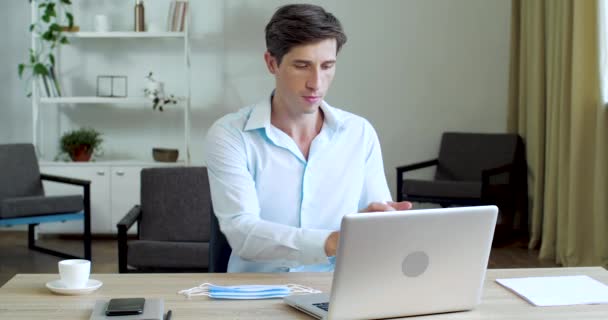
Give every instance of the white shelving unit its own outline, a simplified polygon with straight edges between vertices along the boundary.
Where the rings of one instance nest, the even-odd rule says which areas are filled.
[[[178,126],[181,121],[178,112],[183,112],[183,156],[180,149],[180,161],[173,163],[164,163],[141,159],[98,159],[93,162],[69,162],[47,161],[55,156],[43,146],[50,141],[44,139],[45,128],[48,124],[40,119],[41,109],[57,110],[57,123],[50,123],[61,133],[69,128],[62,125],[63,113],[82,107],[83,112],[77,112],[82,116],[100,114],[95,108],[106,108],[110,113],[123,109],[129,109],[133,115],[142,112],[152,112],[152,102],[144,96],[130,96],[125,98],[88,96],[76,91],[74,96],[48,97],[41,97],[36,81],[32,82],[32,100],[33,142],[39,153],[41,172],[83,179],[91,181],[91,199],[92,231],[96,234],[116,234],[116,224],[140,198],[140,173],[144,168],[170,166],[189,166],[191,161],[190,150],[190,124],[191,102],[189,23],[190,23],[190,11],[188,11],[184,32],[88,32],[64,33],[70,40],[70,46],[74,47],[77,53],[84,55],[97,53],[94,41],[102,42],[106,45],[115,41],[122,50],[116,50],[115,55],[129,54],[128,47],[124,50],[126,41],[140,42],[149,48],[154,48],[156,43],[160,46],[183,48],[183,64],[184,68],[183,79],[180,72],[174,79],[181,79],[180,88],[185,87],[177,98],[177,105],[164,110],[177,116]],[[80,224],[67,222],[58,224],[47,224],[38,228],[40,233],[78,233],[82,228]],[[75,194],[80,191],[69,186],[45,182],[45,192],[49,195]],[[69,76],[79,76],[80,69],[62,74],[61,61],[61,53],[57,51],[55,70],[59,78],[65,80]],[[38,19],[37,1],[31,2],[32,23]],[[32,35],[30,43],[35,50],[41,40],[36,35]],[[134,73],[128,74],[129,70],[124,70],[130,77]],[[133,137],[138,134],[134,130]]]
[[[183,80],[186,85],[186,96],[177,97],[179,107],[183,107],[184,147],[185,153],[183,163],[188,166],[191,162],[190,147],[190,118],[191,108],[190,53],[189,34],[190,12],[188,10],[184,32],[144,32],[124,31],[102,32],[86,32],[63,33],[72,40],[70,45],[78,47],[78,42],[99,40],[110,41],[124,39],[172,39],[183,41],[183,60],[185,71]],[[84,105],[117,105],[133,107],[152,107],[152,102],[148,98],[141,96],[120,98],[120,97],[74,96],[50,97],[41,97],[39,93],[38,84],[33,80],[32,85],[32,99],[33,143],[36,147],[40,156],[45,155],[45,149],[41,142],[40,108],[48,104],[77,106]],[[38,19],[38,10],[36,1],[32,1],[31,6],[32,23]],[[31,43],[32,48],[36,49],[40,40],[37,35],[32,35]],[[56,71],[61,75],[60,58],[56,64]]]

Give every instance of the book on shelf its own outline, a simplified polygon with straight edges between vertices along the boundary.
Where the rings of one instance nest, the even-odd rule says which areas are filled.
[[[54,67],[50,67],[49,74],[53,87],[55,94],[55,96],[60,97],[62,96],[61,92],[61,88],[57,77],[55,71]]]
[[[167,26],[167,30],[173,32],[183,32],[185,29],[185,25],[187,22],[187,16],[189,4],[188,0],[172,0],[169,7],[169,13]]]
[[[40,97],[49,97],[51,96],[47,82],[45,79],[46,77],[43,75],[39,75],[36,77],[38,89]]]
[[[58,82],[52,67],[48,75],[38,75],[36,78],[39,89],[39,93],[40,97],[61,97],[61,91],[59,87]]]

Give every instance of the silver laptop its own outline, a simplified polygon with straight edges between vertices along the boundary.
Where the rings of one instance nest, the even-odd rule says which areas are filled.
[[[331,295],[324,294],[295,295],[284,298],[285,303],[319,319],[375,319],[470,310],[480,303],[483,284],[491,247],[498,210],[496,206],[478,206],[377,213],[362,213],[347,215],[342,219],[341,234],[332,286]]]

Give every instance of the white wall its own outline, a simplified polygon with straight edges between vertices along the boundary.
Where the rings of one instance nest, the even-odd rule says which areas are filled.
[[[395,187],[395,166],[436,157],[441,132],[448,130],[490,132],[504,132],[506,125],[510,5],[510,0],[380,0],[335,0],[331,1],[310,1],[324,6],[341,20],[349,38],[338,59],[338,72],[327,100],[331,104],[366,117],[375,127],[382,143],[386,173],[393,194]],[[202,163],[204,155],[202,139],[211,123],[222,115],[266,97],[272,89],[273,81],[263,65],[264,37],[263,28],[277,6],[294,1],[225,0],[191,1],[193,17],[192,57],[193,109],[192,152],[194,163]],[[128,74],[130,95],[138,95],[143,85],[142,76],[152,69],[167,82],[168,91],[183,93],[180,45],[143,40],[110,40],[84,42],[64,51],[62,68],[76,81],[67,83],[71,90],[81,92],[94,90],[96,75],[102,73]],[[91,125],[104,132],[106,157],[148,157],[152,146],[181,146],[181,115],[176,112],[157,113],[150,110],[128,110],[106,106],[94,108],[71,108],[64,111],[72,126]],[[31,141],[30,102],[24,96],[23,83],[16,78],[16,65],[25,58],[29,44],[27,29],[29,6],[27,1],[1,1],[0,12],[9,16],[4,19],[9,32],[3,33],[1,76],[0,94],[7,98],[0,108],[0,142]],[[118,28],[129,28],[132,9],[122,0],[81,0],[76,19],[83,29],[90,29],[93,14],[109,13]],[[145,1],[148,18],[164,22],[168,1],[164,0]],[[58,133],[52,129],[57,118],[51,108],[44,117],[48,145],[55,145]],[[429,176],[427,171],[418,176]]]

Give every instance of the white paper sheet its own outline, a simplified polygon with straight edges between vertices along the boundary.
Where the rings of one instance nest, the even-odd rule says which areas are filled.
[[[497,279],[496,282],[514,292],[535,306],[556,306],[586,304],[603,304],[608,303],[608,286],[594,279],[584,275],[576,276],[562,276],[540,277]]]

